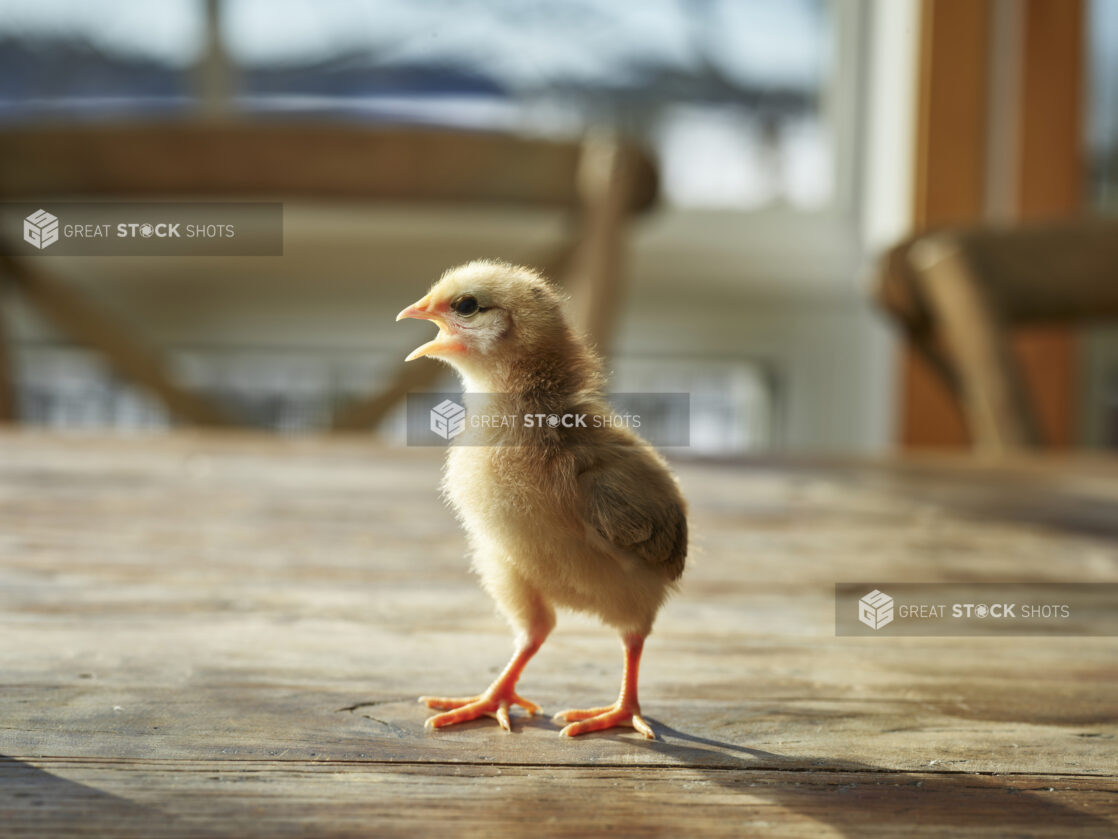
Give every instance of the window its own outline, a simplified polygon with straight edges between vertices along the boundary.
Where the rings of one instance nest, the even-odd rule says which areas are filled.
[[[491,0],[484,2],[288,2],[283,16],[267,0],[233,0],[227,4],[222,26],[246,102],[254,107],[322,106],[374,114],[501,125],[535,133],[573,134],[597,119],[618,120],[646,138],[659,155],[667,201],[680,206],[750,208],[779,204],[816,208],[831,199],[833,147],[824,107],[832,65],[833,9],[825,0],[662,0],[637,4],[595,0],[562,3]]]
[[[657,0],[642,3],[578,0],[560,3],[517,0],[367,0],[228,0],[218,5],[216,49],[206,50],[206,4],[198,0],[172,0],[160,3],[59,0],[32,3],[2,0],[0,109],[7,117],[50,111],[114,112],[192,107],[206,67],[225,74],[236,107],[247,110],[339,112],[386,121],[432,121],[572,136],[597,119],[618,121],[646,139],[659,158],[667,202],[685,208],[757,209],[776,205],[818,210],[834,199],[836,146],[829,105],[835,73],[836,6],[826,0]]]
[[[780,434],[770,419],[756,420],[737,446],[873,448],[888,439],[890,366],[887,339],[860,286],[865,254],[859,178],[867,137],[867,89],[879,82],[863,68],[875,45],[891,49],[881,71],[906,103],[913,4],[851,0],[450,0],[167,0],[158,4],[118,0],[0,0],[0,120],[33,119],[44,114],[101,118],[187,114],[214,105],[230,113],[504,129],[546,136],[577,136],[588,125],[611,122],[644,141],[659,159],[664,206],[637,227],[631,261],[634,284],[619,354],[629,363],[667,354],[717,360],[727,368],[726,389],[747,396],[710,407],[711,417],[782,417]],[[184,323],[166,327],[172,343],[206,350],[223,340]],[[325,349],[346,353],[366,339],[332,331],[320,337]],[[422,226],[428,241],[449,234],[446,222]],[[331,372],[322,382],[327,404],[336,390]],[[896,18],[888,32],[868,25]],[[146,324],[157,331],[166,320],[151,316]],[[112,293],[113,277],[98,292]]]
[[[39,116],[100,116],[108,112],[138,109],[159,110],[184,107],[193,93],[192,68],[202,50],[204,22],[201,4],[195,0],[162,0],[158,3],[132,0],[82,2],[78,0],[0,0],[0,120],[27,119]]]
[[[1086,41],[1088,51],[1086,105],[1086,123],[1087,197],[1093,209],[1105,213],[1118,213],[1118,4],[1109,0],[1090,0],[1087,10],[1088,31]],[[1118,449],[1118,330],[1109,324],[1086,329],[1085,350],[1084,437],[1090,445]]]
[[[1088,193],[1090,201],[1096,209],[1108,212],[1118,212],[1118,4],[1108,0],[1091,0],[1087,12],[1088,23],[1087,122],[1086,128]]]

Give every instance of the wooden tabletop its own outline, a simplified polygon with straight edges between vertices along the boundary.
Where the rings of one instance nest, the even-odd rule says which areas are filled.
[[[622,729],[564,741],[548,717],[515,717],[511,735],[486,720],[428,734],[418,694],[476,694],[500,671],[511,649],[511,635],[467,569],[459,527],[438,498],[439,452],[384,448],[364,439],[320,440],[252,436],[90,437],[8,432],[0,435],[0,823],[3,836],[581,836],[602,833],[648,836],[1047,836],[1118,835],[1118,638],[836,638],[832,584],[860,580],[1118,581],[1118,463],[1084,458],[980,465],[961,458],[860,462],[677,463],[692,508],[693,550],[681,592],[661,613],[642,667],[642,703],[658,741]],[[616,637],[589,619],[566,615],[524,675],[520,692],[549,711],[609,702],[616,693],[621,655]]]

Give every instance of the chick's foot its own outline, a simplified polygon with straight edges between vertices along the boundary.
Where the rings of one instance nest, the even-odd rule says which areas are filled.
[[[589,732],[598,731],[620,726],[632,727],[649,739],[655,739],[654,732],[641,715],[639,705],[620,702],[601,708],[580,710],[574,709],[561,712],[554,717],[554,721],[570,723],[560,731],[561,736],[570,737]]]
[[[510,689],[494,686],[480,696],[462,698],[421,697],[419,701],[430,708],[447,711],[427,719],[424,726],[431,730],[476,719],[482,716],[494,717],[505,731],[511,731],[509,708],[514,705],[522,706],[531,716],[539,713],[540,707],[534,703],[524,699]]]

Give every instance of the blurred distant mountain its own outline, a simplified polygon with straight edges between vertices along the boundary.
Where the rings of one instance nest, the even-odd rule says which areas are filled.
[[[32,40],[0,37],[0,99],[12,103],[36,99],[49,99],[61,97],[184,97],[190,94],[190,80],[188,74],[158,61],[99,51],[84,41],[55,39]]]
[[[798,112],[817,108],[817,87],[743,85],[709,64],[684,69],[651,61],[631,63],[623,76],[616,78],[542,79],[529,89],[522,84],[515,91],[503,80],[473,68],[412,59],[387,60],[365,54],[345,54],[308,62],[235,68],[238,94],[251,100],[314,97],[340,104],[347,100],[386,97],[472,96],[507,99],[546,95],[570,96],[601,104],[649,106],[669,101],[726,101],[781,112]],[[193,89],[192,71],[147,58],[98,50],[86,42],[68,39],[0,38],[0,110],[10,113],[51,108],[101,108],[114,101],[131,100],[153,109],[189,105]]]

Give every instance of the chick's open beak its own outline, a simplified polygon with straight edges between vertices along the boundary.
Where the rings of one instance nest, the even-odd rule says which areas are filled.
[[[465,350],[465,345],[452,333],[452,329],[445,316],[446,308],[445,304],[436,304],[431,299],[431,294],[402,310],[396,317],[397,322],[404,319],[422,319],[434,321],[440,329],[436,338],[418,347],[407,356],[405,362],[429,355],[436,355]]]

